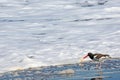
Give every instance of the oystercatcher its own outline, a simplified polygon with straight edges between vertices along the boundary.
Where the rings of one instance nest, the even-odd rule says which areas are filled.
[[[100,61],[101,58],[107,58],[105,57],[112,58],[107,54],[96,53],[94,54],[90,52],[85,56],[84,55],[83,59],[88,58],[86,57],[90,56],[88,57],[94,61]]]
[[[99,62],[99,66],[101,69],[101,61],[105,60],[101,58],[108,58],[106,57],[111,58],[108,54],[104,54],[98,53],[92,54],[94,53],[88,52],[90,53],[86,53],[88,54],[81,59],[84,59],[88,57],[94,61]],[[82,60],[81,61],[82,63]],[[96,64],[96,66],[97,66],[97,65]]]

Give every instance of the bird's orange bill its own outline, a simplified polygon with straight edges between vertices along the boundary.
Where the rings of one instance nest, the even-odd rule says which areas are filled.
[[[86,55],[80,59],[80,63],[82,63],[84,59],[88,57],[88,55]]]
[[[82,58],[84,59],[88,57],[88,53],[87,55]]]

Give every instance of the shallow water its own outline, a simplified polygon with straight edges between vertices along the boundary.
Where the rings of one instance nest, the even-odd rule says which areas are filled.
[[[0,0],[0,72],[3,72],[17,69],[24,68],[42,66],[61,64],[68,63],[74,63],[78,62],[80,58],[88,52],[96,52],[105,53],[109,54],[114,57],[119,57],[120,55],[120,51],[119,49],[120,45],[119,40],[120,42],[120,4],[120,0],[85,0],[32,0]]]

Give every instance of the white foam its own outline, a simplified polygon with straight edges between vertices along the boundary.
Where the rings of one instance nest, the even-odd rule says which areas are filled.
[[[105,11],[110,12],[120,12],[120,7],[113,7],[109,8],[105,8]]]
[[[76,4],[75,0],[55,0],[57,1],[49,0],[45,0],[47,1],[41,0],[34,0],[36,1],[31,0],[25,4],[24,1],[25,0],[21,0],[24,2],[21,2],[18,0],[10,0],[10,1],[2,3],[4,6],[4,10],[2,7],[0,8],[1,12],[0,14],[1,18],[0,19],[0,52],[1,52],[0,57],[0,72],[3,72],[11,70],[22,69],[32,67],[45,66],[62,64],[79,62],[81,58],[89,52],[91,52],[96,53],[96,52],[109,54],[111,56],[116,57],[120,56],[120,50],[119,52],[120,42],[119,44],[120,39],[119,37],[120,29],[119,24],[120,22],[119,17],[120,19],[119,9],[111,4],[118,4],[113,1],[109,2],[111,3],[105,5],[97,6],[96,1],[91,2],[89,3],[95,4],[95,6],[89,7],[81,7],[81,5]],[[9,5],[10,7],[6,6]]]

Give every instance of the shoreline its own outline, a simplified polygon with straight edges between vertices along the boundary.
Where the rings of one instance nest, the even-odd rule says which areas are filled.
[[[81,67],[81,64],[87,63],[91,62],[89,63],[97,63],[99,62],[95,62],[90,60],[87,60],[81,63],[79,62],[71,63],[73,62],[69,63],[60,64],[56,64],[45,66],[39,66],[26,68],[20,68],[13,70],[2,72],[0,74],[3,74],[9,72],[19,71],[23,70],[34,69],[40,69],[53,66],[57,66],[57,67],[66,65],[70,65],[79,64]],[[115,60],[113,59],[117,60],[120,60],[120,57],[116,57],[114,58],[110,58],[105,60]]]
[[[120,57],[119,59],[113,58],[115,59],[111,58],[113,59],[108,59],[102,63],[102,67],[100,69],[96,68],[96,66],[98,63],[93,62],[89,61],[82,63],[85,65],[81,66],[78,64],[80,63],[70,64],[57,65],[53,66],[44,66],[31,68],[20,70],[10,71],[3,73],[0,74],[0,80],[7,80],[19,78],[21,80],[25,80],[23,79],[29,78],[29,80],[35,79],[36,80],[43,80],[41,79],[42,77],[46,80],[61,80],[60,78],[64,78],[62,79],[65,80],[68,78],[78,78],[76,79],[82,78],[81,80],[83,79],[84,80],[84,79],[95,78],[93,77],[97,78],[101,76],[107,80],[106,78],[112,77],[113,79],[114,80],[118,80],[114,78],[117,78],[113,76],[116,76],[119,78],[120,78],[119,75],[117,76],[118,75],[116,74],[120,74]],[[49,79],[48,78],[49,76]]]

